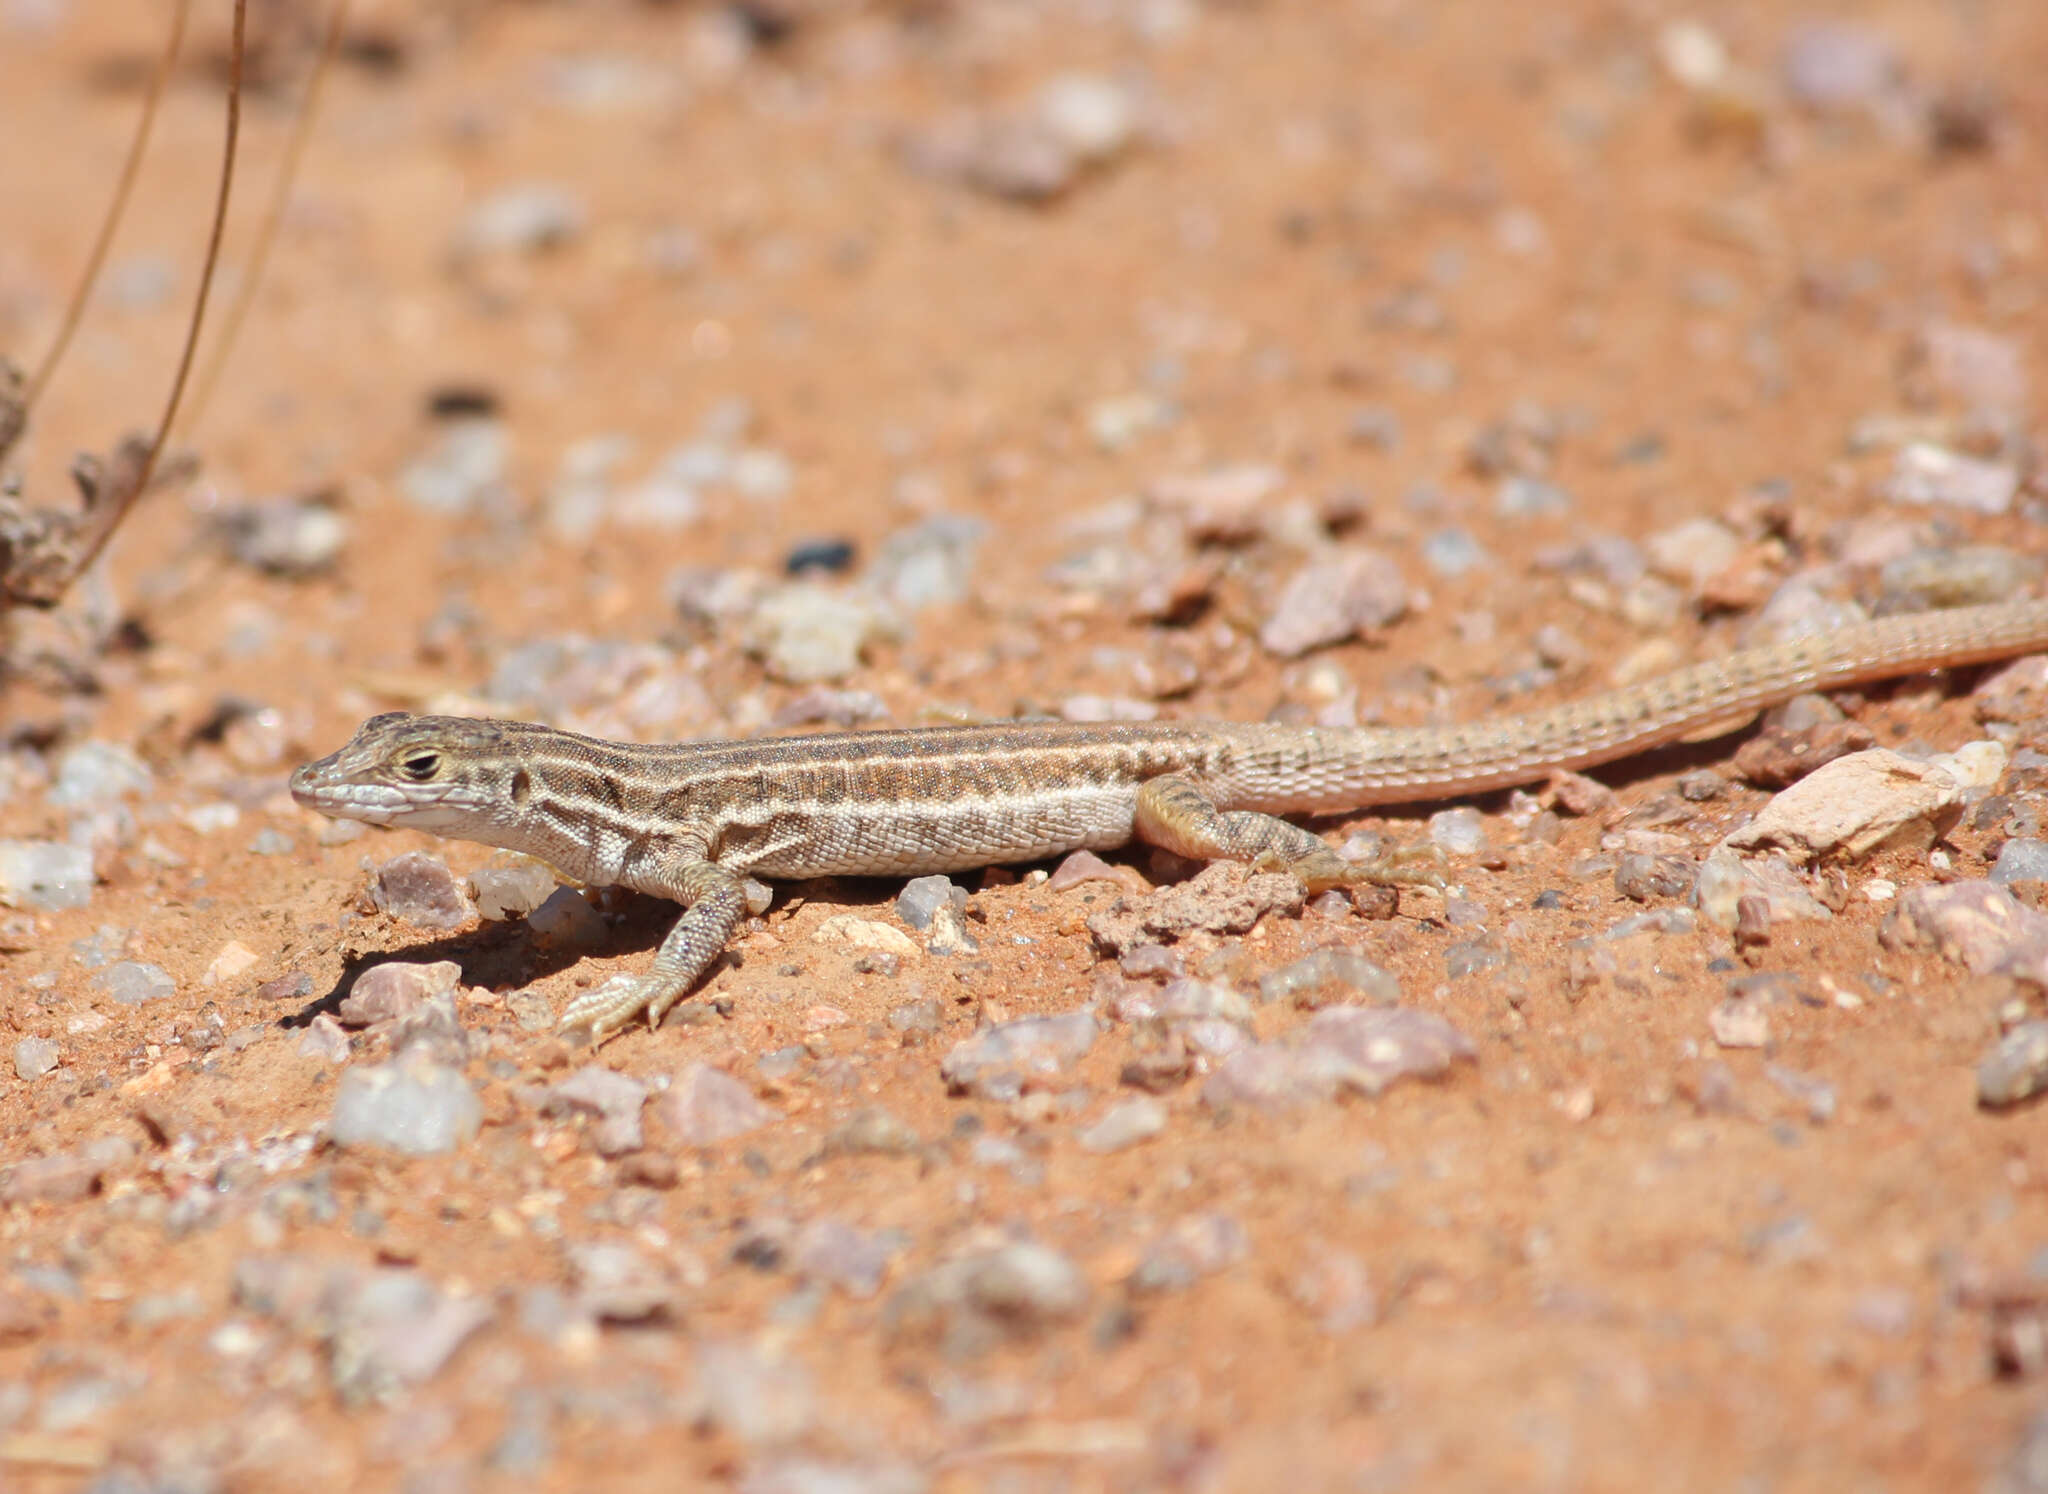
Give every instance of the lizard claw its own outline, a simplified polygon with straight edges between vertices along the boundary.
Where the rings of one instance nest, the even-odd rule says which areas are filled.
[[[557,1032],[566,1035],[581,1029],[587,1031],[593,1049],[621,1031],[643,1012],[650,1012],[651,992],[643,980],[622,975],[613,977],[602,985],[573,999],[557,1021]]]

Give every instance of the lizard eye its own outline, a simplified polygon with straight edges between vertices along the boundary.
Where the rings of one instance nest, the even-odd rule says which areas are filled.
[[[434,777],[440,765],[441,759],[439,754],[429,751],[423,751],[409,755],[399,763],[400,772],[409,779],[416,782],[426,782]]]

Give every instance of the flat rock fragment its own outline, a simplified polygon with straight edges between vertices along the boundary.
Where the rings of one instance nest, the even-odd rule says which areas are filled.
[[[1960,814],[1963,786],[1950,769],[1879,748],[1836,758],[1774,796],[1754,820],[1727,835],[1721,844],[1738,849],[1780,848],[1801,861],[1836,853],[1857,861],[1883,845],[1912,840],[1924,848],[1953,826]]]

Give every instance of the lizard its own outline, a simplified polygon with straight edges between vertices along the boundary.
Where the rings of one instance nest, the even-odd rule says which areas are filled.
[[[674,900],[684,908],[644,975],[575,997],[559,1023],[600,1043],[643,1014],[654,1027],[718,957],[747,914],[746,877],[921,876],[1145,842],[1195,860],[1233,859],[1296,874],[1312,893],[1354,884],[1437,882],[1410,850],[1352,863],[1286,816],[1322,816],[1380,805],[1469,796],[1623,758],[1676,741],[1710,741],[1798,693],[2048,650],[2048,600],[2022,600],[1886,617],[1745,650],[1565,704],[1463,724],[1353,728],[1197,721],[1097,724],[1027,721],[649,745],[605,741],[527,722],[387,712],[370,718],[339,750],[295,770],[289,786],[298,804],[332,817],[403,827],[529,854],[578,884],[622,887]]]

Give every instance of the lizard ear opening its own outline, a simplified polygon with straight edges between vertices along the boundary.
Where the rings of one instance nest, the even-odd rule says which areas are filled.
[[[519,768],[513,776],[510,785],[511,798],[516,805],[524,806],[531,797],[532,789],[531,777],[525,768]]]

